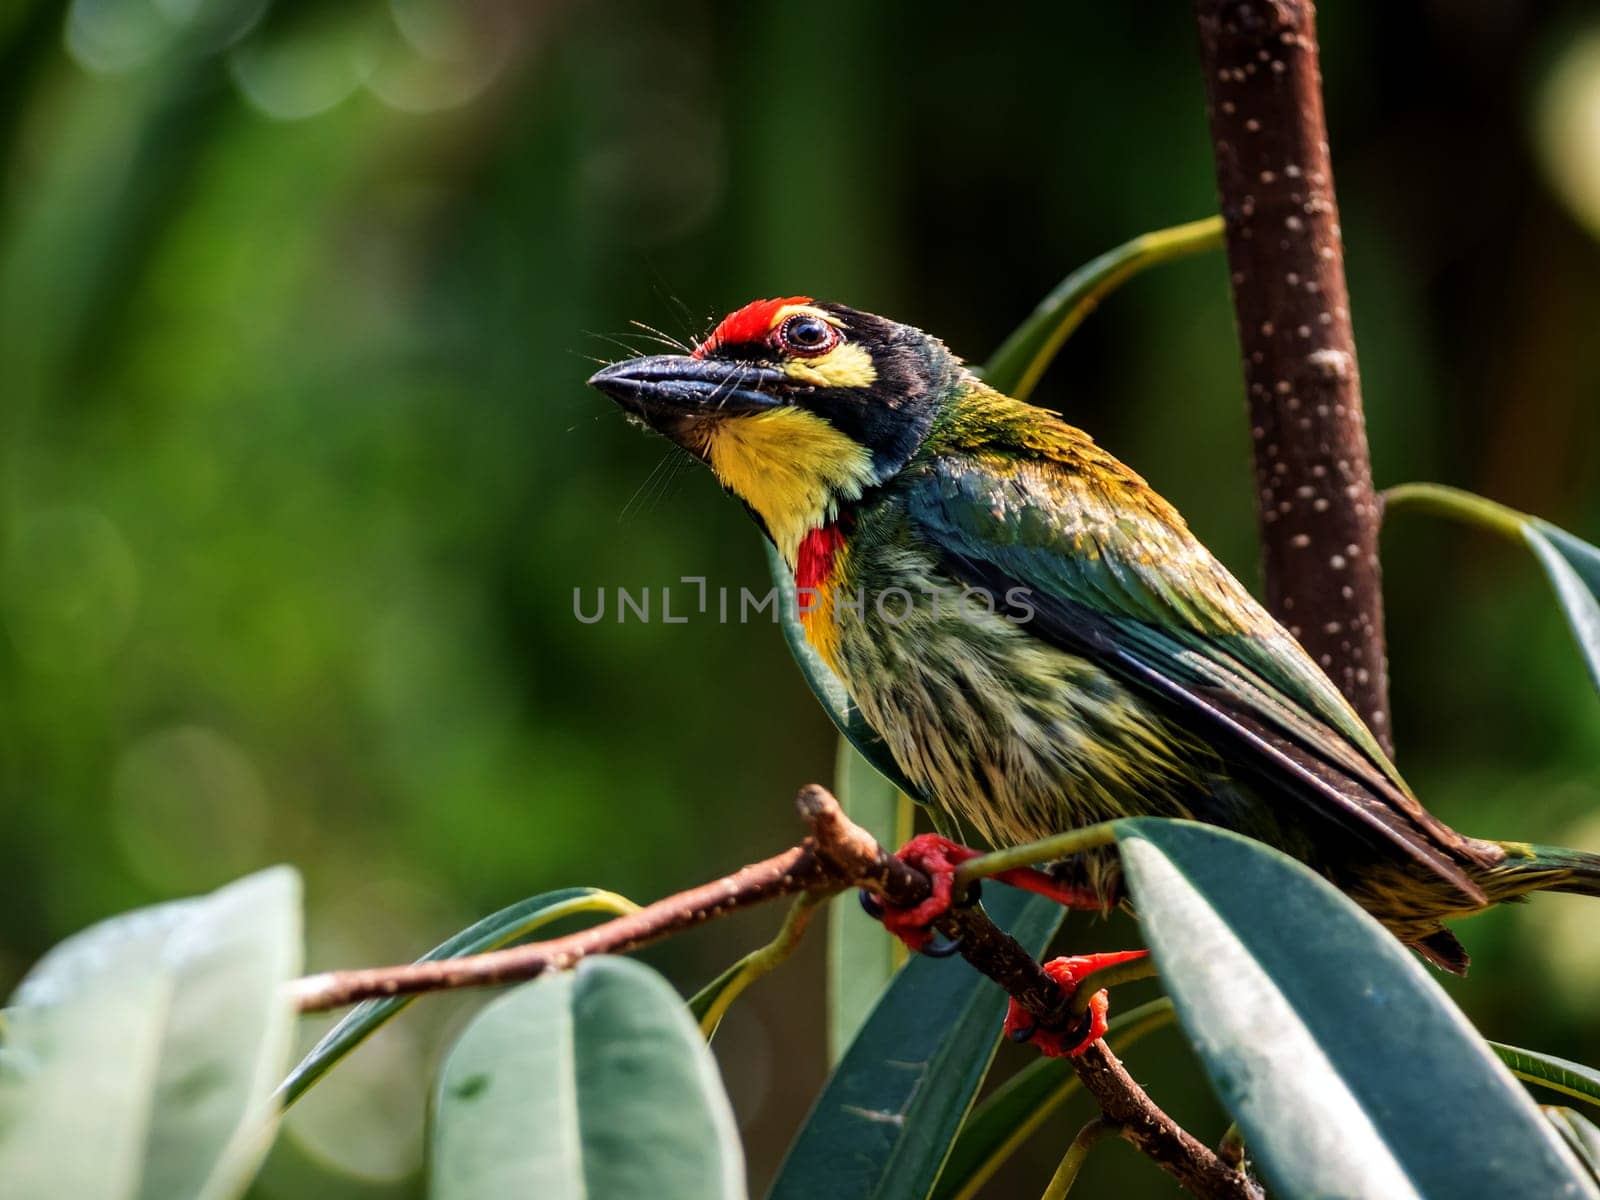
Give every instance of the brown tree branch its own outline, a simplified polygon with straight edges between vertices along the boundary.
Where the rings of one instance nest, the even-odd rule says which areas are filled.
[[[1070,1060],[1080,1081],[1100,1107],[1104,1117],[1120,1126],[1119,1134],[1176,1179],[1195,1196],[1259,1200],[1263,1193],[1251,1177],[1227,1164],[1156,1105],[1132,1077],[1102,1038]],[[998,983],[1044,1028],[1058,1028],[1081,1019],[1073,1010],[1072,996],[1063,993],[1028,952],[977,908],[955,909],[939,924],[940,932],[961,938],[961,954],[971,965]]]
[[[1314,5],[1308,0],[1195,0],[1221,210],[1224,217],[1234,303],[1248,397],[1268,606],[1327,671],[1388,751],[1392,752],[1381,587],[1377,548],[1380,513],[1372,482],[1323,105]]]
[[[718,880],[671,896],[630,914],[564,937],[456,959],[359,970],[334,971],[297,980],[291,993],[300,1012],[320,1011],[374,998],[520,981],[569,967],[592,954],[625,952],[706,921],[781,896],[804,892],[827,894],[864,886],[895,907],[911,907],[926,898],[932,886],[926,874],[884,850],[867,832],[849,819],[829,792],[814,784],[800,791],[796,803],[812,834],[798,846]],[[1262,1195],[1252,1179],[1229,1166],[1164,1113],[1135,1082],[1102,1039],[1072,1061],[1082,1082],[1125,1137],[1196,1196],[1256,1200]],[[941,933],[959,940],[964,959],[1001,986],[1043,1026],[1057,1028],[1080,1019],[1071,1001],[1018,942],[997,927],[978,906],[951,909],[937,924]]]
[[[720,879],[664,898],[638,911],[567,936],[460,958],[378,968],[334,971],[298,979],[291,991],[300,1012],[322,1011],[374,998],[526,981],[549,971],[569,969],[589,955],[626,953],[664,937],[740,909],[801,891],[836,892],[857,879],[893,903],[915,903],[928,894],[927,879],[882,850],[871,836],[847,818],[829,793],[814,785],[801,790],[796,802],[814,834],[799,845]]]

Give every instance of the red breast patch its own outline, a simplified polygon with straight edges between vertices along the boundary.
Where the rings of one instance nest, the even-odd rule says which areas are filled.
[[[810,530],[801,541],[797,551],[795,578],[801,615],[807,615],[817,602],[816,592],[826,585],[830,577],[837,554],[845,546],[845,535],[836,523]]]
[[[692,351],[693,358],[701,358],[726,346],[754,343],[762,341],[770,331],[776,314],[785,307],[813,303],[810,297],[797,296],[785,298],[755,300],[723,318],[704,341]]]

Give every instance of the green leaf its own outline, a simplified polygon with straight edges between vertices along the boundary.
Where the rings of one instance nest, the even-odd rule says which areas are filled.
[[[971,1200],[999,1168],[1081,1085],[1069,1059],[1040,1056],[1003,1083],[972,1114],[964,1124],[938,1179],[934,1200]],[[1112,1049],[1120,1053],[1152,1031],[1172,1022],[1174,1009],[1169,999],[1161,998],[1111,1017],[1106,1040]]]
[[[736,1200],[745,1196],[744,1168],[734,1120],[708,1048],[675,991],[656,973],[631,959],[600,957],[584,960],[574,972],[549,975],[517,988],[485,1008],[451,1050],[438,1083],[430,1172],[432,1200],[584,1200]]]
[[[1595,1180],[1600,1183],[1600,1129],[1579,1113],[1569,1108],[1546,1106],[1542,1109],[1546,1117]]]
[[[1407,508],[1464,521],[1523,543],[1535,555],[1555,591],[1584,659],[1594,687],[1600,691],[1600,549],[1545,521],[1465,491],[1434,484],[1414,483],[1390,488],[1383,493],[1385,514]]]
[[[130,1200],[140,1194],[146,1135],[171,983],[165,972],[130,961],[115,986],[59,1003],[8,1011],[4,1015],[7,1052],[0,1074],[0,1173],[7,1195],[22,1200],[41,1200],[58,1194],[92,1200]],[[83,1146],[95,1146],[94,1154],[82,1153]]]
[[[165,1200],[179,1196],[208,1200],[240,1194],[270,1143],[276,1112],[270,1093],[290,1050],[295,1015],[284,986],[301,968],[300,883],[294,871],[275,867],[206,896],[139,910],[96,925],[51,950],[20,983],[5,1019],[6,1060],[0,1072],[0,1174],[8,1200],[68,1196],[78,1200]]]
[[[1489,1045],[1517,1078],[1600,1106],[1600,1072],[1593,1068],[1555,1056],[1491,1041]]]
[[[1523,529],[1524,537],[1542,565],[1555,591],[1584,657],[1592,682],[1600,691],[1600,549],[1540,519],[1529,518]]]
[[[993,1057],[1007,1004],[1004,991],[960,961],[918,955],[899,971],[829,1080],[792,1145],[768,1195],[770,1200],[893,1200],[926,1198]],[[1051,901],[995,885],[987,890],[985,904],[991,916],[1034,954],[1041,954],[1063,919],[1063,910]]]
[[[588,913],[619,915],[637,910],[633,903],[612,892],[586,887],[574,887],[536,895],[507,907],[479,921],[440,944],[416,961],[425,962],[472,955],[503,947],[563,918]],[[417,998],[413,996],[399,996],[361,1002],[325,1034],[281,1083],[276,1096],[284,1108],[292,1104],[336,1064],[374,1032]]]
[[[1142,235],[1111,250],[1072,272],[1057,286],[979,371],[992,387],[1019,400],[1026,399],[1063,344],[1101,300],[1132,276],[1154,265],[1223,245],[1223,222],[1216,216]]]
[[[839,731],[873,768],[896,787],[919,802],[923,802],[920,792],[906,779],[891,756],[885,743],[863,718],[846,691],[843,684],[806,640],[799,614],[794,580],[789,568],[773,544],[763,540],[770,576],[778,598],[779,621],[787,644],[809,687]]]
[[[1222,1101],[1236,1119],[1270,1190],[1282,1195],[1458,1196],[1475,1195],[1600,1195],[1534,1105],[1415,957],[1364,912],[1307,867],[1270,848],[1222,829],[1190,822],[1137,819],[1118,822],[1121,856],[1130,893],[1165,985]]]
[[[832,909],[827,928],[828,1031],[830,1062],[838,1063],[905,957],[905,948],[876,922],[857,912],[855,893],[846,893]],[[836,762],[835,791],[845,812],[884,846],[893,850],[910,837],[909,821],[902,822],[902,793],[865,761],[843,737]]]

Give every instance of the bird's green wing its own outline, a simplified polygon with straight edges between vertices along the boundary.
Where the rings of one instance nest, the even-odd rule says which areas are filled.
[[[1178,721],[1234,761],[1323,811],[1343,826],[1398,847],[1478,901],[1483,895],[1460,866],[1476,857],[1476,846],[1425,811],[1334,685],[1292,638],[1189,532],[1179,516],[1126,467],[1085,439],[1065,448],[1049,446],[940,455],[905,479],[907,511],[916,531],[956,577],[999,598],[1018,587],[1034,634],[1096,662],[1163,703]]]

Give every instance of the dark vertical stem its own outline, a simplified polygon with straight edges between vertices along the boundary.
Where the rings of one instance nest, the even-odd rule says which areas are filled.
[[[1379,509],[1372,482],[1323,106],[1314,5],[1307,0],[1197,0],[1196,7],[1219,191],[1251,423],[1268,606],[1325,669],[1389,751],[1391,744],[1380,573],[1377,552]]]

